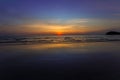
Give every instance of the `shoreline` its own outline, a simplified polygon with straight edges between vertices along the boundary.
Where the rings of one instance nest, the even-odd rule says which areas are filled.
[[[5,43],[7,42],[1,43],[0,42],[0,46],[3,45],[28,45],[41,44],[73,44],[76,43],[74,44],[79,43],[77,44],[82,43],[98,43],[107,42],[105,43],[112,42],[120,42],[120,40],[115,40],[117,41],[114,40],[112,41],[87,41],[73,42],[9,42]]]

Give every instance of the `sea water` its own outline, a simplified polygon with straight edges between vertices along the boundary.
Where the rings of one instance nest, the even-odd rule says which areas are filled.
[[[72,42],[70,43],[75,42],[100,42],[115,41],[120,41],[120,35],[113,35],[115,36],[111,35],[73,35],[59,36],[42,36],[36,35],[38,36],[33,35],[35,36],[1,36],[0,39],[0,43],[57,43],[68,42]]]

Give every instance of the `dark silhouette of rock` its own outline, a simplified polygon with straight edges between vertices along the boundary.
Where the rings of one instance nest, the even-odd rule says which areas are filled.
[[[120,35],[120,32],[112,31],[108,32],[107,31],[106,35]]]

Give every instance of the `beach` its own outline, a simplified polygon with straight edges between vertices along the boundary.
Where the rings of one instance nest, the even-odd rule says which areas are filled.
[[[71,43],[51,43],[27,44],[4,44],[0,45],[0,75],[1,80],[7,79],[28,80],[35,80],[39,79],[46,80],[68,80],[66,79],[73,80],[81,80],[79,79],[86,80],[119,80],[120,78],[120,55],[120,51],[119,47],[120,41],[115,41],[111,42],[91,42]]]

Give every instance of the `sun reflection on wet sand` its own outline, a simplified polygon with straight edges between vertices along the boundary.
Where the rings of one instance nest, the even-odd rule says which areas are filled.
[[[114,52],[119,51],[119,42],[112,42],[114,43],[110,42],[105,43],[107,42],[96,42],[96,43],[89,42],[87,43],[51,43],[47,44],[49,43],[43,44],[35,44],[19,45],[16,44],[12,45],[8,45],[0,46],[1,51],[0,49],[1,54],[3,51],[4,53],[11,52],[16,53],[20,52],[19,53],[21,52],[25,54],[28,53],[34,53],[34,54],[36,53],[43,54],[42,51],[44,51],[44,53],[48,53],[50,54],[56,52],[61,52],[62,54],[66,53],[70,54],[68,53],[75,53],[73,54],[77,53],[81,54],[82,53],[102,52],[110,52],[110,51]],[[110,50],[107,49],[109,48]]]
[[[66,75],[67,74],[69,78],[70,76],[77,77],[75,76],[79,73],[81,74],[77,76],[81,77],[80,78],[84,76],[92,77],[96,76],[96,74],[100,73],[109,78],[109,77],[115,74],[119,75],[118,71],[119,72],[120,71],[119,66],[120,68],[120,57],[119,53],[120,51],[119,46],[120,42],[88,42],[86,43],[57,43],[35,44],[17,45],[19,44],[9,45],[0,45],[0,62],[2,62],[2,67],[0,70],[3,72],[0,72],[1,73],[6,73],[5,76],[11,71],[12,72],[11,75],[16,76],[16,73],[24,76],[25,75],[29,75],[28,79],[29,78],[31,77],[29,74],[33,75],[36,78],[35,74],[36,76],[41,78],[43,76],[38,74],[39,73],[41,74],[46,73],[45,76],[48,77],[47,75],[53,76],[54,77],[57,73],[59,76],[60,72],[62,75]],[[108,73],[110,76],[107,76]],[[117,77],[119,78],[120,80],[120,77],[118,76]],[[85,72],[83,75],[83,71]],[[114,76],[115,77],[116,79],[116,76]]]

